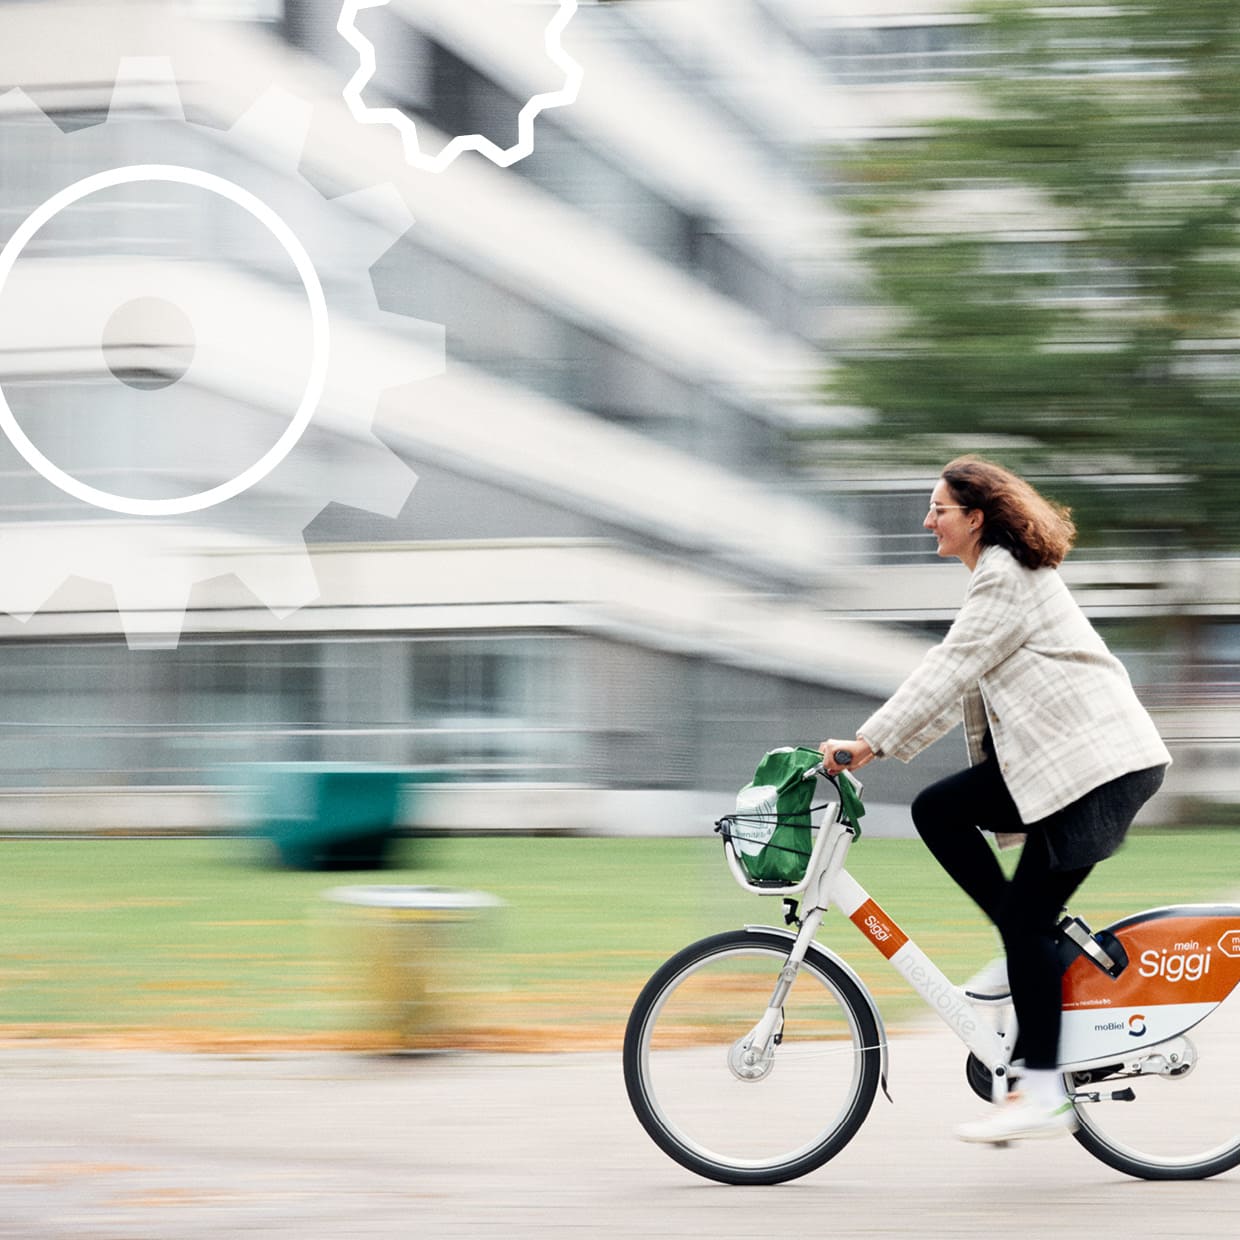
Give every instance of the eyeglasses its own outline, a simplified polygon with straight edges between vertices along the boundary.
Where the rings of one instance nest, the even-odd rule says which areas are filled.
[[[932,501],[929,505],[928,514],[941,515],[944,511],[952,509],[961,510],[969,510],[969,506],[957,504],[954,505],[937,503]]]

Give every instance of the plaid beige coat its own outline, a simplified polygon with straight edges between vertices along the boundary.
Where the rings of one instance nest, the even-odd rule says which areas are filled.
[[[981,743],[988,727],[1007,786],[1025,823],[1034,823],[1124,773],[1171,763],[1170,757],[1149,716],[1137,698],[1122,664],[1113,656],[1078,607],[1056,569],[1025,569],[1007,550],[988,545],[978,558],[961,611],[942,642],[930,650],[893,696],[857,729],[878,754],[908,761],[963,720],[971,765],[986,757]]]

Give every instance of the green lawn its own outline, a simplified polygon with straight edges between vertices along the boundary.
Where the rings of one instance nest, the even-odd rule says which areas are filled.
[[[267,868],[255,842],[232,840],[7,840],[0,848],[0,1036],[84,1035],[117,1039],[138,1036],[176,1043],[347,1041],[373,1024],[375,1013],[363,975],[373,943],[322,896],[335,883],[419,883],[488,891],[507,902],[503,913],[483,924],[436,928],[435,958],[451,959],[473,993],[479,1045],[541,1047],[617,1045],[631,999],[657,963],[690,940],[718,929],[779,919],[779,903],[740,892],[727,873],[718,840],[634,840],[522,837],[408,841],[397,868],[380,873],[328,875]],[[1240,897],[1240,830],[1136,832],[1124,850],[1094,873],[1073,909],[1097,927],[1125,913],[1157,904]],[[883,907],[954,978],[964,978],[994,952],[991,932],[915,841],[862,840],[850,855],[850,869]],[[845,920],[831,917],[819,938],[843,953],[871,984],[890,1023],[921,1010],[908,988]],[[403,926],[404,942],[426,932]],[[468,948],[466,957],[446,950],[450,943]]]

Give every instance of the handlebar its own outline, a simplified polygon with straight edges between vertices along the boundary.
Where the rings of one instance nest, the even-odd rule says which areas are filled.
[[[842,770],[835,774],[828,773],[825,766],[825,761],[821,761],[804,772],[803,780],[814,779],[821,776],[836,788],[840,794],[842,811],[852,826],[857,837],[861,833],[859,819],[864,812],[861,801],[862,783],[853,773],[847,770]],[[853,757],[852,751],[841,749],[833,752],[832,759],[843,766],[852,761]]]
[[[822,776],[833,781],[835,777],[827,772],[824,760],[807,769],[802,778],[809,779]],[[845,749],[836,749],[832,755],[832,760],[841,766],[846,767],[852,762],[854,755],[852,751]]]

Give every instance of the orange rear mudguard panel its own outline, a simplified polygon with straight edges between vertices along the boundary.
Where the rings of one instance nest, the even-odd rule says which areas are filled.
[[[1064,976],[1060,1064],[1068,1065],[1109,1057],[1126,1057],[1187,1031],[1226,998],[1240,982],[1240,905],[1183,905],[1145,911],[1106,927],[1120,940],[1128,954],[1129,965],[1116,980],[1109,977],[1083,956],[1074,960]]]

